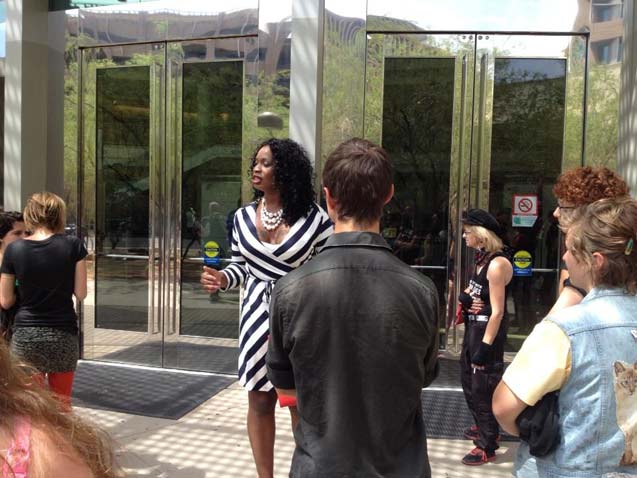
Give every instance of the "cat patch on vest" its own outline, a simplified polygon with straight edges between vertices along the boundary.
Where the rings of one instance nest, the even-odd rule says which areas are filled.
[[[629,364],[622,361],[615,361],[613,365],[614,369],[614,387],[616,402],[616,413],[617,423],[625,438],[625,447],[619,464],[624,466],[637,464],[637,363],[633,364]],[[631,333],[634,337],[637,331],[632,330]]]

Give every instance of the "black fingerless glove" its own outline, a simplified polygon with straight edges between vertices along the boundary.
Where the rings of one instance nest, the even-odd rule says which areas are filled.
[[[459,301],[462,305],[463,309],[467,310],[471,308],[473,302],[473,298],[470,295],[463,291],[464,292],[460,292],[458,299]]]
[[[479,366],[483,366],[487,365],[493,361],[491,352],[493,346],[483,342],[480,342],[480,345],[478,349],[473,355],[471,359],[472,363]]]

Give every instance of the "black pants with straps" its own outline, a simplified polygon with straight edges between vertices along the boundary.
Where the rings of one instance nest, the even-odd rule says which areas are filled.
[[[491,351],[492,356],[484,370],[472,369],[471,364],[471,358],[478,349],[479,345],[483,338],[487,322],[465,321],[465,330],[462,353],[460,358],[461,374],[461,382],[467,404],[479,429],[479,438],[474,441],[475,445],[490,453],[498,449],[497,440],[499,432],[499,426],[492,412],[492,399],[495,389],[503,375],[503,361],[504,345],[506,341],[506,317],[502,321]]]

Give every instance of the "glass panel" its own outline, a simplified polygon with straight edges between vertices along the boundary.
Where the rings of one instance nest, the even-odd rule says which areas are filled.
[[[386,58],[384,75],[382,143],[391,156],[394,166],[395,197],[387,206],[383,217],[382,234],[392,247],[395,255],[410,265],[419,269],[433,280],[440,295],[441,315],[446,307],[448,239],[448,225],[450,166],[452,136],[455,58]]]
[[[227,293],[207,295],[201,290],[200,279],[202,251],[203,246],[218,248],[220,261],[217,265],[220,269],[231,256],[230,241],[234,213],[241,204],[242,107],[243,101],[243,61],[225,61],[204,63],[183,63],[182,140],[183,161],[182,168],[182,282],[180,334],[238,339],[238,315],[239,289]],[[179,366],[194,366],[183,363]]]
[[[144,332],[148,330],[149,286],[148,280],[149,228],[149,181],[150,69],[146,66],[97,69],[96,74],[96,156],[97,160],[96,183],[96,262],[95,266],[96,282],[96,328],[102,328]]]
[[[552,187],[561,170],[563,146],[565,108],[566,59],[535,59],[495,58],[490,188],[489,204],[490,210],[506,228],[509,239],[514,251],[527,250],[532,256],[533,275],[529,276],[514,276],[511,286],[512,293],[507,306],[510,318],[509,333],[509,344],[517,350],[534,325],[546,315],[556,298],[557,273],[560,235],[557,222],[552,215],[557,203],[552,193]],[[528,194],[538,196],[538,218],[531,222],[513,214],[513,194]]]
[[[5,109],[4,105],[5,95],[5,88],[4,90],[5,81],[4,77],[0,77],[0,207],[2,207],[4,200],[4,183],[5,185],[4,176],[4,121]]]

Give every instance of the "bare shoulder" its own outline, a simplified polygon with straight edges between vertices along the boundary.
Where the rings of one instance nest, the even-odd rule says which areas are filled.
[[[31,468],[34,472],[34,476],[40,478],[56,478],[62,476],[66,478],[95,478],[91,470],[76,453],[71,448],[69,443],[58,435],[54,434],[34,425],[31,436]]]
[[[493,278],[500,277],[506,280],[510,280],[513,271],[511,262],[507,258],[499,256],[491,260],[487,273],[489,279]]]

